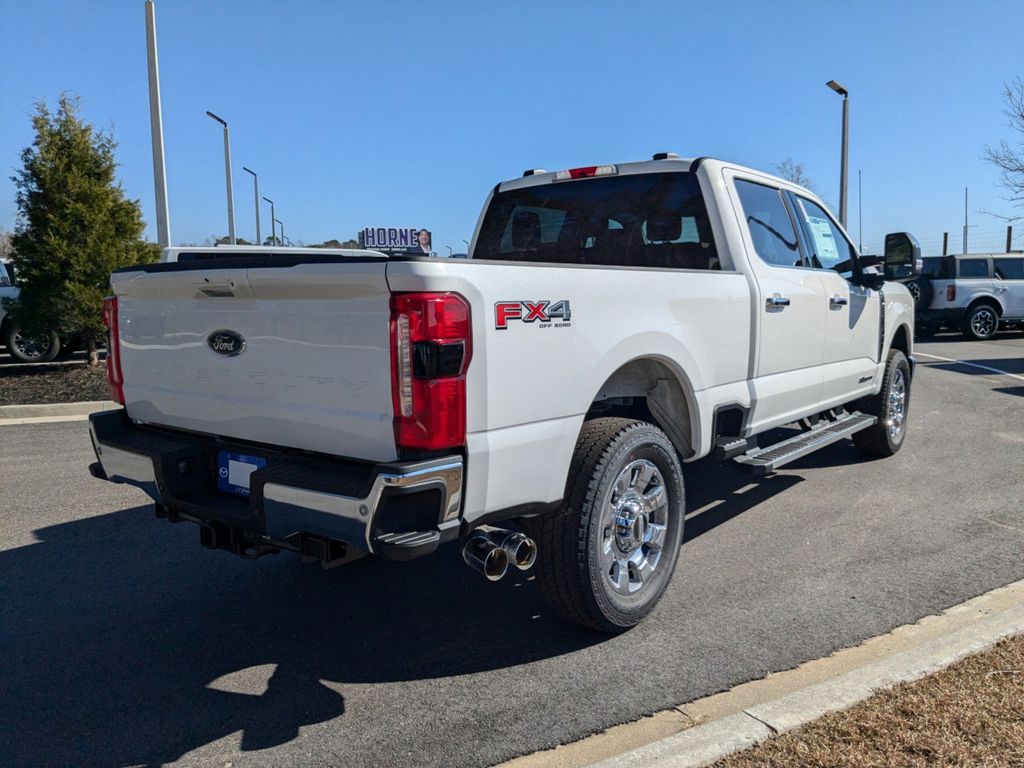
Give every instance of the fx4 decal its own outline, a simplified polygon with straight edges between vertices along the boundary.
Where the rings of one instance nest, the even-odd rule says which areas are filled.
[[[542,327],[567,327],[571,325],[571,309],[569,300],[561,300],[553,302],[547,300],[533,301],[522,300],[497,302],[495,306],[495,328],[499,330],[507,330],[509,321],[516,320],[528,323],[540,322]]]

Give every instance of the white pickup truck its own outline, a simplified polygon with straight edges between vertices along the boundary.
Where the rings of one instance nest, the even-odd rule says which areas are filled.
[[[162,263],[118,270],[105,311],[110,334],[110,395],[125,408],[91,416],[95,477],[139,486],[154,499],[158,516],[199,523],[201,544],[253,558],[287,549],[329,567],[369,554],[403,561],[432,552],[445,542],[461,539],[465,561],[493,580],[536,561],[541,592],[561,616],[610,633],[631,627],[652,609],[672,577],[683,536],[685,503],[682,464],[713,454],[763,473],[849,435],[867,453],[890,456],[904,443],[911,387],[913,304],[905,286],[885,281],[878,269],[913,269],[914,242],[895,235],[884,265],[867,265],[818,197],[781,179],[714,159],[685,160],[666,152],[649,161],[526,174],[495,186],[480,217],[467,260],[385,256],[377,252],[286,249],[172,249]],[[758,446],[757,435],[796,422],[804,429],[780,443]]]

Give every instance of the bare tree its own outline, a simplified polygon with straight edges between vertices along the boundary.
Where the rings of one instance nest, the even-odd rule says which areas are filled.
[[[13,234],[2,227],[0,227],[0,260],[5,261],[9,260],[11,258],[13,251],[13,247],[12,242]]]
[[[997,147],[986,146],[983,158],[998,168],[1001,173],[1001,183],[1010,193],[1010,201],[1018,205],[1024,205],[1024,80],[1017,76],[1012,82],[1004,84],[1004,98],[1007,108],[1005,112],[1010,127],[1018,136],[1014,144],[1003,139]]]
[[[791,158],[787,158],[782,162],[774,165],[777,175],[786,180],[803,187],[813,190],[814,186],[810,178],[806,174],[804,163],[795,163]]]

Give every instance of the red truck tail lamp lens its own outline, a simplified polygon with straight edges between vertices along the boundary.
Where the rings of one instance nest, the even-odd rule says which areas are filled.
[[[951,283],[946,286],[946,298],[947,302],[955,301],[956,297],[956,288],[955,284]]]
[[[109,398],[113,401],[124,405],[123,380],[119,350],[118,305],[118,300],[116,296],[104,298],[103,307],[103,322],[108,331],[107,354],[106,364],[107,368]]]
[[[396,293],[391,299],[392,376],[393,380],[394,427],[397,445],[401,448],[431,450],[454,448],[465,444],[466,428],[466,394],[465,375],[471,355],[470,307],[463,297],[454,293]]]

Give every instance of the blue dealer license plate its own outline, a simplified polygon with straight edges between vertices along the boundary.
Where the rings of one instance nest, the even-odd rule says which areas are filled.
[[[218,456],[218,466],[217,487],[222,492],[243,496],[250,496],[250,476],[253,472],[266,466],[267,460],[260,457],[242,454],[220,449]]]

